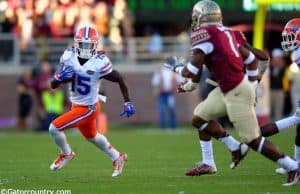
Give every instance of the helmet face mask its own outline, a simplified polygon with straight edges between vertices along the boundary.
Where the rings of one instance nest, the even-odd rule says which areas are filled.
[[[77,31],[74,39],[74,43],[75,51],[79,58],[88,59],[90,58],[97,53],[98,38],[98,34],[95,29],[94,29],[90,27],[84,27],[82,28],[81,28]]]
[[[91,42],[85,42],[77,40],[77,42],[75,39],[74,47],[75,45],[77,55],[81,58],[86,59],[88,59],[92,57],[96,52],[97,47],[97,43]]]
[[[286,25],[282,33],[282,40],[281,44],[284,51],[293,51],[299,48],[300,46],[300,19],[298,18],[297,18],[289,21]]]
[[[299,49],[299,42],[296,38],[298,35],[298,33],[294,34],[295,33],[291,33],[283,32],[282,35],[283,41],[281,43],[282,47],[284,51],[293,51],[297,49],[298,47]]]

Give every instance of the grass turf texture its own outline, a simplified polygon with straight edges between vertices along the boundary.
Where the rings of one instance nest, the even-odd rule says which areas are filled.
[[[71,189],[72,194],[87,193],[103,193],[107,194],[120,193],[129,193],[150,194],[159,193],[188,194],[197,193],[256,194],[293,194],[300,193],[300,184],[287,188],[280,185],[286,180],[286,176],[275,175],[274,170],[278,165],[267,160],[253,151],[250,152],[248,156],[236,170],[229,169],[231,155],[220,143],[214,142],[215,159],[217,163],[218,170],[217,174],[198,177],[188,177],[183,174],[186,169],[194,166],[194,163],[200,160],[198,140],[194,129],[180,130],[174,133],[170,132],[160,132],[159,130],[143,129],[143,127],[128,127],[110,131],[107,136],[115,147],[128,154],[129,159],[121,177],[111,178],[112,168],[110,159],[91,144],[87,142],[79,135],[67,134],[70,143],[77,156],[62,170],[55,172],[49,171],[49,165],[59,153],[48,134],[26,134],[0,133],[0,189],[6,188],[21,189]],[[291,155],[293,151],[293,146],[295,130],[291,129],[272,138],[284,151]]]

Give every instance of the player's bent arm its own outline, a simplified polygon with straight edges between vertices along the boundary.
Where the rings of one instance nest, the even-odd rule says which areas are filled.
[[[125,102],[129,102],[130,100],[129,95],[128,88],[122,76],[117,70],[113,70],[112,72],[104,76],[103,78],[109,81],[114,82],[118,82],[119,86],[123,96]]]
[[[189,63],[185,65],[183,69],[182,70],[181,74],[182,76],[187,78],[191,78],[194,83],[199,83],[200,79],[201,79],[202,67],[204,63],[205,55],[203,51],[199,49],[194,49],[193,52],[193,56],[192,54],[191,59]]]
[[[244,61],[244,63],[246,66],[246,73],[248,76],[249,81],[255,81],[259,80],[260,76],[259,78],[258,63],[258,61],[253,53],[243,46],[240,46],[239,48],[240,54],[241,54]]]
[[[52,79],[50,83],[50,85],[51,89],[55,89],[59,87],[61,83],[61,82],[58,81],[54,79]]]
[[[263,51],[255,48],[253,47],[248,43],[244,46],[251,51],[257,58],[259,60],[263,61],[267,61],[269,60],[269,56]]]
[[[248,43],[244,46],[248,49],[254,54],[259,61],[258,62],[258,67],[260,79],[261,79],[263,75],[268,67],[270,62],[270,58],[268,54],[265,52],[261,50],[257,49],[253,47]]]

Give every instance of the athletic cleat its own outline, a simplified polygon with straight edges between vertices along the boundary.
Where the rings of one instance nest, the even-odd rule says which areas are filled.
[[[233,169],[234,169],[238,166],[241,161],[247,154],[249,150],[249,149],[248,145],[241,143],[238,150],[231,152],[232,154],[232,163],[230,164],[230,168]]]
[[[58,157],[50,166],[50,170],[54,171],[58,170],[62,168],[66,165],[67,165],[69,161],[73,159],[75,157],[75,153],[73,151],[68,155],[64,155],[62,152]]]
[[[118,159],[114,160],[112,164],[114,169],[112,175],[112,177],[116,177],[120,175],[122,172],[124,166],[127,160],[127,154],[123,153],[120,153],[120,155]]]
[[[287,174],[287,170],[283,168],[278,168],[274,171],[278,174],[283,175]]]
[[[288,177],[287,182],[282,185],[285,186],[291,186],[297,184],[300,178],[300,165],[297,166],[299,167],[295,170],[291,171],[288,172]]]
[[[217,169],[215,165],[211,166],[207,164],[203,163],[199,163],[195,168],[188,170],[185,172],[185,175],[190,176],[199,176],[207,174],[213,174],[217,172]]]

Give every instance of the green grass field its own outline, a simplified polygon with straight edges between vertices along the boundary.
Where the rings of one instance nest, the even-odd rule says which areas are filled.
[[[278,166],[252,151],[237,169],[233,170],[229,169],[230,153],[219,142],[214,142],[215,154],[218,170],[217,174],[198,177],[186,177],[183,172],[188,168],[193,167],[196,162],[200,160],[199,144],[196,133],[193,129],[180,130],[175,133],[167,132],[160,132],[159,130],[143,129],[143,127],[127,127],[123,129],[111,130],[107,136],[112,144],[122,151],[127,152],[129,159],[121,177],[115,178],[111,177],[112,168],[110,159],[85,140],[79,134],[68,133],[68,139],[77,156],[71,163],[59,172],[50,172],[49,165],[57,155],[58,151],[48,134],[28,134],[0,133],[0,189],[70,189],[73,194],[86,194],[99,193],[108,194],[119,193],[158,194],[162,193],[185,194],[201,193],[206,194],[220,193],[233,194],[293,194],[300,193],[300,184],[287,188],[281,186],[287,177],[275,175],[274,169]],[[288,154],[293,154],[294,129],[271,138]]]

